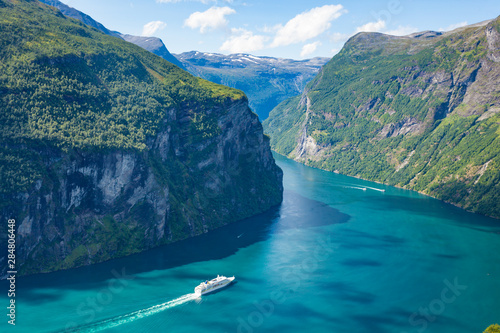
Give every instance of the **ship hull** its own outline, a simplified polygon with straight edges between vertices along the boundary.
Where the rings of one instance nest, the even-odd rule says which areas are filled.
[[[228,286],[234,281],[235,277],[228,277],[223,281],[217,282],[217,284],[206,289],[202,290],[196,290],[195,288],[195,294],[198,296],[200,296],[208,294],[216,291],[226,287]]]

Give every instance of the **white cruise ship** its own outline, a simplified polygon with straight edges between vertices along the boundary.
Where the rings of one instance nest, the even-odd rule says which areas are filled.
[[[203,282],[194,289],[196,295],[200,296],[209,293],[227,286],[235,279],[235,276],[231,277],[219,276],[218,274],[217,278],[211,279],[213,280]]]

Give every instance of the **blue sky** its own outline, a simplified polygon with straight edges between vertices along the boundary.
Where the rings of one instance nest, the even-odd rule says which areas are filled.
[[[460,26],[494,18],[500,15],[500,1],[470,0],[441,1],[419,0],[345,0],[335,1],[313,0],[304,1],[286,0],[61,0],[66,4],[88,14],[108,28],[126,34],[155,36],[161,38],[172,53],[179,53],[193,50],[225,54],[236,53],[248,53],[258,55],[297,59],[309,58],[318,56],[331,57],[339,51],[348,37],[360,31],[375,31],[398,35],[403,35],[422,30],[450,30]]]

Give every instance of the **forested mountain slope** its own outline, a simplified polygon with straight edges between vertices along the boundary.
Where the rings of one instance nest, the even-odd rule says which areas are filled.
[[[135,45],[107,35],[76,20],[68,18],[58,10],[36,1],[0,1],[0,220],[15,219],[17,236],[16,267],[21,274],[44,272],[95,263],[203,233],[233,221],[259,213],[282,201],[282,172],[276,165],[258,119],[249,109],[246,96],[241,92],[194,77],[171,63]],[[7,227],[0,232],[2,247],[6,249]]]
[[[399,37],[375,33],[359,33],[349,40],[339,54],[334,57],[307,86],[303,94],[283,102],[273,110],[264,124],[265,131],[270,135],[273,149],[296,160],[318,168],[419,191],[455,204],[471,211],[500,218],[500,18],[444,33],[430,31]]]

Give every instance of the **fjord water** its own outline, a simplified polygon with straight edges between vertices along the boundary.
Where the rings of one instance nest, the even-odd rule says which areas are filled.
[[[469,213],[434,199],[416,193],[310,168],[276,155],[277,162],[284,172],[284,203],[262,215],[238,222],[198,237],[136,255],[88,267],[18,279],[16,297],[16,327],[10,327],[5,316],[0,332],[51,332],[70,331],[93,332],[341,332],[482,332],[488,325],[500,321],[500,221]],[[218,274],[236,276],[237,282],[224,290],[198,299],[191,293],[200,280],[212,278]],[[2,282],[1,303],[7,305],[6,284]]]

